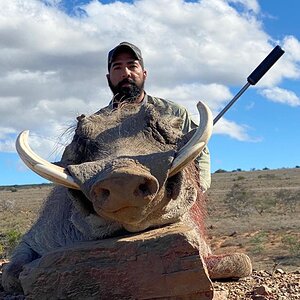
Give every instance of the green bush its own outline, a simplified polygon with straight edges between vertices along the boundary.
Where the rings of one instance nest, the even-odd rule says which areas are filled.
[[[1,242],[0,244],[0,258],[4,258],[5,256],[5,247]]]
[[[11,247],[15,247],[18,243],[20,240],[22,235],[20,231],[19,230],[15,230],[13,229],[11,230],[6,234],[9,246]]]
[[[8,233],[3,234],[2,238],[2,242],[0,244],[0,255],[2,258],[6,258],[7,257],[11,254],[14,249],[18,244],[19,243],[22,236],[21,232],[18,230],[13,229],[7,232]]]
[[[263,252],[264,250],[266,240],[267,236],[267,233],[263,231],[262,231],[258,233],[250,240],[250,242],[252,245],[252,252],[255,254],[259,254]]]
[[[300,254],[300,242],[295,236],[287,235],[283,237],[281,241],[284,246],[289,249],[290,254],[292,255],[299,256]]]

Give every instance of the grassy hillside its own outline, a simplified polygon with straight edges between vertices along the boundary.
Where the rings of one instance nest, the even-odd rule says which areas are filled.
[[[251,258],[254,263],[254,268],[259,269],[272,270],[279,267],[287,271],[300,270],[300,220],[299,216],[300,210],[300,168],[288,169],[242,172],[230,172],[213,174],[212,181],[212,186],[208,194],[208,210],[209,216],[207,222],[210,243],[215,252],[222,253],[233,251],[246,252]]]
[[[216,173],[212,175],[212,186],[208,193],[208,204],[207,233],[214,252],[219,253],[224,253],[232,251],[246,252],[251,258],[254,264],[254,268],[269,270],[280,267],[287,271],[293,271],[300,266],[300,168],[288,169],[240,172],[230,172]],[[25,186],[0,186],[0,257],[7,257],[21,236],[31,225],[35,220],[42,202],[51,190],[52,185],[29,185]]]

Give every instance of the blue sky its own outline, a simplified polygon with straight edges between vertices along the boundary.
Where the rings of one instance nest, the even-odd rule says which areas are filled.
[[[31,133],[30,143],[32,148],[43,157],[52,161],[59,160],[64,145],[68,143],[68,138],[61,134],[75,121],[77,114],[92,113],[107,103],[112,96],[105,82],[107,52],[119,42],[127,40],[137,44],[142,50],[149,75],[146,84],[146,90],[150,94],[167,98],[186,106],[195,119],[197,119],[196,102],[202,99],[210,106],[215,117],[246,82],[247,77],[277,43],[287,52],[255,87],[250,87],[217,124],[210,142],[212,172],[218,169],[233,170],[239,168],[245,170],[255,169],[293,167],[300,165],[299,152],[300,144],[298,132],[300,125],[300,68],[300,28],[298,13],[300,4],[296,0],[276,1],[263,0],[231,1],[220,0],[186,1],[175,0],[101,1],[76,0],[70,1],[46,0],[42,1],[26,0],[22,2],[12,0],[4,4],[1,11],[0,36],[2,45],[0,51],[1,76],[0,91],[0,109],[2,117],[0,121],[0,185],[29,184],[47,182],[26,168],[15,153],[14,144],[17,135],[21,130],[30,129]]]

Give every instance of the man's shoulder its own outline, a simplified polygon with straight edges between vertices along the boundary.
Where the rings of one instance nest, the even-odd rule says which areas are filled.
[[[171,111],[174,114],[178,116],[182,116],[188,113],[185,107],[168,99],[164,99],[159,97],[149,96],[148,94],[148,102],[164,109],[167,111]]]
[[[95,115],[102,114],[111,112],[112,109],[110,104],[102,108],[94,113],[92,114]]]

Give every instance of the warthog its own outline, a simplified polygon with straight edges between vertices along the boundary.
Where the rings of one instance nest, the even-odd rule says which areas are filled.
[[[39,217],[34,225],[24,236],[12,256],[11,261],[5,268],[3,275],[3,286],[8,291],[21,289],[18,277],[24,265],[59,247],[71,245],[79,241],[95,240],[131,232],[136,232],[177,222],[182,222],[194,228],[197,241],[202,257],[211,257],[211,251],[204,236],[204,196],[200,188],[199,171],[194,161],[208,142],[212,129],[212,115],[204,103],[199,102],[198,107],[200,114],[200,126],[195,130],[183,136],[181,129],[181,119],[166,114],[150,104],[144,105],[126,104],[113,111],[102,110],[99,114],[78,117],[78,123],[72,143],[67,147],[64,157],[59,166],[43,160],[32,151],[27,143],[28,132],[21,133],[17,141],[17,149],[21,157],[30,168],[42,176],[60,185],[54,189],[46,201]],[[237,277],[251,274],[251,264],[246,255],[239,274],[230,274]],[[210,275],[214,277],[213,271]]]

